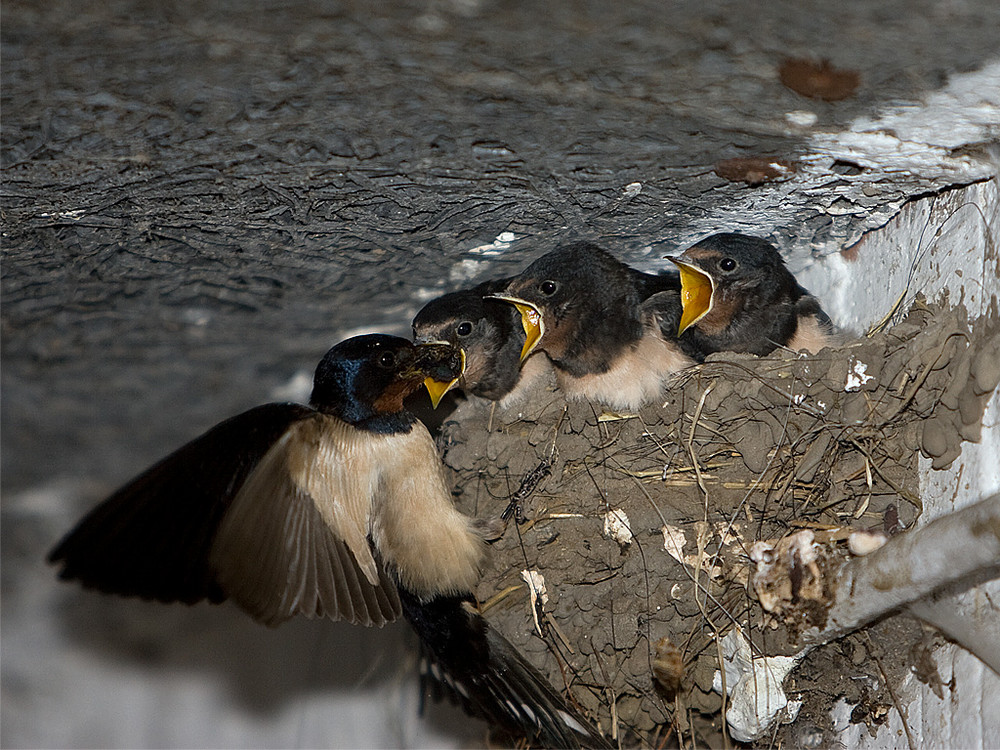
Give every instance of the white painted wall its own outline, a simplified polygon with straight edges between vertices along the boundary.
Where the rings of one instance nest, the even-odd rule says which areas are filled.
[[[904,310],[918,291],[931,301],[945,299],[966,304],[971,320],[985,314],[1000,301],[1000,252],[995,241],[1000,235],[1000,192],[996,179],[909,203],[887,226],[866,236],[846,260],[843,254],[834,254],[798,273],[804,284],[819,295],[837,323],[861,332],[888,313],[899,296],[905,293]],[[911,675],[897,691],[906,713],[908,729],[919,747],[1000,747],[1000,677],[962,647],[949,644],[934,654],[945,688],[943,700]],[[1000,491],[1000,396],[995,392],[985,411],[981,443],[964,445],[961,456],[946,470],[934,471],[928,460],[920,458],[921,490],[925,511],[920,524]],[[1000,642],[1000,580],[996,580],[942,604],[935,620],[953,619],[957,625],[992,643]],[[889,721],[873,739],[864,728],[847,722],[851,707],[841,706],[835,714],[844,730],[840,738],[846,748],[910,748],[899,713],[892,711]]]

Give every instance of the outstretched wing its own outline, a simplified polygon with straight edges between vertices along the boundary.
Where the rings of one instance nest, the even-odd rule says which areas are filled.
[[[300,425],[325,419],[308,407],[294,404],[268,404],[233,417],[189,443],[116,492],[84,518],[51,552],[48,560],[61,564],[60,578],[78,580],[85,586],[111,593],[169,602],[222,601],[230,597],[256,618],[273,625],[295,614],[329,617],[364,624],[382,624],[397,618],[401,610],[395,587],[365,547],[370,562],[362,569],[334,525],[328,524],[310,494],[290,478],[286,460],[289,436],[301,433]],[[371,504],[370,494],[349,501]],[[299,450],[300,462],[309,460],[308,450]],[[246,547],[237,554],[231,551],[242,543]]]
[[[223,422],[182,447],[118,490],[81,520],[49,554],[49,561],[61,564],[60,578],[80,581],[86,587],[117,594],[167,602],[179,601],[190,604],[203,599],[218,602],[225,598],[208,564],[208,554],[220,521],[235,494],[262,457],[291,424],[311,414],[312,410],[297,404],[269,404],[251,410]]]
[[[234,499],[220,526],[209,558],[224,592],[256,619],[273,626],[293,616],[325,617],[365,625],[382,625],[397,618],[401,610],[396,586],[373,554],[368,538],[373,497],[382,471],[368,435],[336,419],[316,413],[292,425],[259,462]]]

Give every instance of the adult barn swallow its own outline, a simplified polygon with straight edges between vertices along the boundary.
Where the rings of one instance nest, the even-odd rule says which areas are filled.
[[[446,344],[418,347],[395,337],[374,335],[351,338],[330,349],[317,368],[310,405],[268,404],[229,419],[171,455],[119,490],[81,521],[52,552],[49,559],[62,565],[60,576],[100,590],[164,601],[232,600],[257,619],[271,626],[298,614],[380,625],[400,615],[396,583],[425,598],[467,592],[477,580],[486,548],[467,518],[454,508],[431,437],[403,406],[403,399],[427,380],[455,378],[460,366],[458,353]]]
[[[778,250],[763,239],[735,233],[721,233],[703,239],[676,257],[668,258],[680,268],[682,313],[678,326],[679,341],[686,351],[699,360],[715,351],[731,351],[765,355],[779,347],[816,352],[833,342],[833,325],[816,298],[799,285],[793,275],[788,271]]]
[[[521,353],[522,359],[537,349],[545,352],[554,364],[559,387],[570,397],[598,400],[614,408],[636,409],[659,398],[667,377],[695,362],[681,351],[676,341],[676,325],[681,309],[677,276],[646,274],[626,265],[601,248],[588,242],[578,242],[557,249],[535,260],[496,297],[512,304],[519,311],[526,336]]]
[[[461,373],[461,354],[447,343],[417,346],[401,338],[375,334],[348,339],[329,350],[317,368],[309,406],[281,403],[260,406],[221,423],[134,479],[94,509],[50,553],[49,560],[61,565],[60,576],[106,592],[167,602],[233,601],[256,619],[272,627],[295,615],[322,616],[365,625],[382,625],[403,615],[411,623],[442,675],[467,701],[466,708],[508,729],[556,746],[582,746],[604,740],[466,604],[484,561],[486,546],[475,521],[455,509],[431,435],[404,406],[404,399],[423,384],[440,396]],[[477,672],[469,674],[450,654],[467,652]],[[453,626],[446,634],[435,629],[444,617]]]

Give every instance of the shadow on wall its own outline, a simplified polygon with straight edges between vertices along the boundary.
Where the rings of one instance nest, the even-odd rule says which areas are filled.
[[[401,680],[416,671],[415,650],[408,645],[409,634],[404,624],[368,629],[337,622],[293,620],[273,630],[257,624],[230,604],[166,605],[73,590],[66,593],[56,614],[62,635],[68,642],[93,654],[109,667],[182,673],[221,684],[249,713],[273,714],[300,696],[312,693],[353,690]]]

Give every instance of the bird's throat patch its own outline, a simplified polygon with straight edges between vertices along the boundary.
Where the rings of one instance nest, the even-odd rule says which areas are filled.
[[[380,414],[392,414],[402,411],[404,407],[403,401],[406,397],[419,388],[420,380],[415,382],[411,379],[400,379],[391,383],[374,401],[372,405],[375,411]]]

